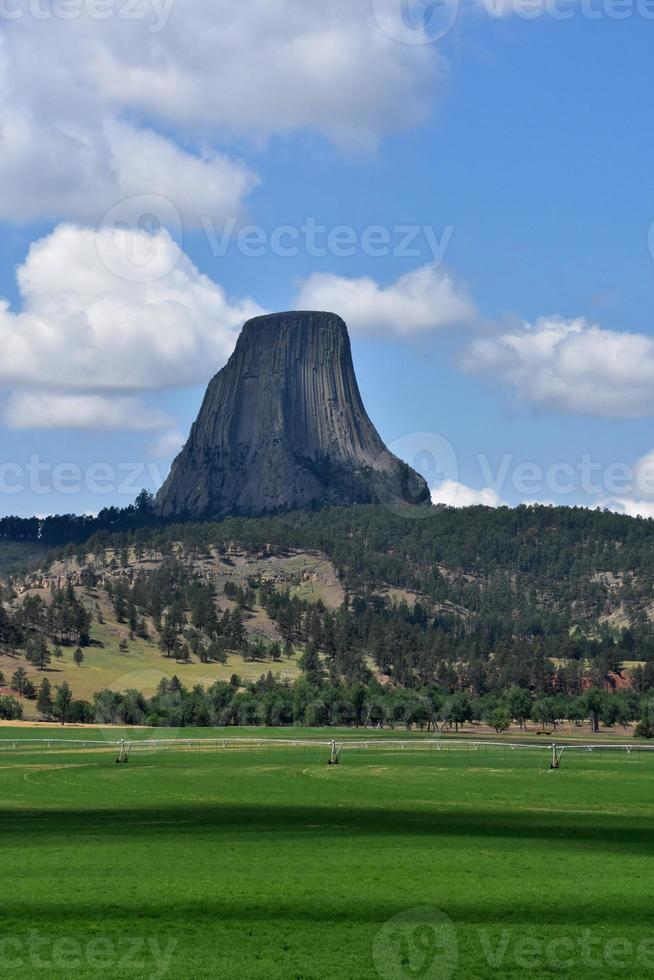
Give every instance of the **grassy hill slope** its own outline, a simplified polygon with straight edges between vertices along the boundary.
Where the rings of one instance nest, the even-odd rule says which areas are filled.
[[[5,613],[21,620],[21,606],[38,595],[45,601],[37,624],[22,631],[54,637],[44,612],[54,589],[69,588],[93,619],[81,667],[73,662],[74,643],[44,671],[55,684],[67,679],[76,697],[87,698],[100,688],[154,690],[162,677],[179,676],[187,687],[237,675],[248,681],[268,672],[291,679],[299,673],[299,657],[311,651],[313,680],[329,671],[329,682],[366,683],[372,678],[399,688],[434,685],[444,692],[467,691],[476,697],[516,684],[535,693],[578,695],[590,684],[602,685],[626,664],[641,670],[639,694],[654,686],[654,522],[572,508],[437,508],[404,518],[378,505],[288,514],[267,518],[140,527],[116,534],[103,531],[50,557],[41,571],[12,578],[3,595]],[[0,668],[7,678],[23,662],[20,644],[0,644]],[[214,624],[196,623],[198,594],[211,590]],[[243,638],[237,644],[220,618],[242,617]],[[165,629],[175,632],[174,643],[190,656],[166,655]],[[116,596],[121,592],[123,606],[132,602],[134,623],[117,613]],[[216,637],[221,645],[219,657],[203,655]],[[278,643],[285,651],[281,657],[270,652]]]
[[[85,587],[80,582],[82,567],[76,559],[55,560],[47,571],[35,571],[15,581],[15,596],[9,605],[17,610],[30,597],[38,596],[47,604],[53,588],[72,582],[74,593],[91,615],[90,644],[83,649],[84,661],[79,667],[74,661],[75,643],[61,647],[62,659],[54,658],[44,671],[27,666],[29,677],[37,685],[46,676],[54,687],[67,680],[76,698],[90,700],[93,693],[106,688],[117,691],[133,689],[152,695],[161,679],[177,675],[187,688],[197,684],[208,686],[217,680],[229,680],[235,673],[244,681],[254,680],[269,670],[279,679],[294,679],[298,674],[297,651],[277,662],[270,659],[250,659],[237,652],[226,652],[226,663],[202,663],[195,656],[188,664],[166,656],[159,645],[160,633],[151,618],[145,617],[148,636],[131,635],[128,622],[120,622],[102,584],[104,578],[134,578],[140,574],[149,574],[162,566],[163,556],[155,552],[138,558],[131,548],[121,559],[113,550],[91,558],[89,563],[100,580],[94,587]],[[328,608],[338,608],[345,593],[329,560],[316,552],[295,552],[279,557],[264,557],[236,548],[223,557],[210,550],[201,555],[180,555],[195,574],[211,580],[216,590],[216,611],[233,610],[238,604],[224,593],[227,583],[244,588],[253,576],[262,577],[307,602],[321,602]],[[247,638],[268,644],[281,639],[278,628],[258,602],[242,611]],[[0,651],[0,670],[8,681],[19,666],[26,666],[21,648],[16,652]],[[27,721],[38,716],[34,700],[20,698]]]

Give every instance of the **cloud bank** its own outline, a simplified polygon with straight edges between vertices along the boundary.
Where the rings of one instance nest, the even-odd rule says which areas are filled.
[[[388,286],[381,286],[371,277],[351,278],[321,273],[314,274],[301,284],[296,301],[296,308],[330,310],[339,313],[354,332],[406,337],[472,321],[475,315],[474,305],[463,288],[447,273],[430,264],[407,273]]]
[[[0,305],[0,345],[4,353],[0,365],[0,383],[6,386],[33,385],[91,391],[126,389],[134,390],[184,386],[202,382],[228,358],[244,320],[265,311],[249,298],[230,301],[221,287],[200,272],[165,231],[153,236],[138,232],[109,229],[98,231],[62,224],[54,232],[32,245],[26,260],[16,273],[23,306],[15,313],[4,300]]]
[[[606,330],[581,318],[569,320],[559,317],[545,318],[498,336],[475,340],[464,354],[463,365],[470,371],[486,374],[512,389],[521,401],[534,406],[563,413],[611,418],[639,418],[654,414],[654,339],[648,335]]]
[[[371,149],[387,134],[416,124],[429,112],[440,71],[440,57],[433,46],[403,46],[379,28],[369,4],[344,0],[253,0],[239,5],[227,0],[135,0],[103,6],[103,17],[89,15],[90,4],[80,4],[75,16],[61,16],[41,3],[45,16],[33,17],[26,5],[11,5],[12,16],[3,17],[0,29],[0,219],[19,221],[47,218],[98,224],[104,212],[126,197],[147,193],[168,197],[187,225],[197,225],[203,215],[216,219],[243,212],[244,200],[258,179],[233,153],[233,140],[244,138],[254,146],[271,137],[308,129],[341,146]]]
[[[145,406],[141,399],[134,397],[109,397],[97,395],[68,395],[59,393],[30,391],[14,393],[10,397],[5,413],[6,426],[11,429],[90,429],[102,431],[121,430],[144,431],[161,429],[171,426],[171,420],[164,412]]]
[[[199,271],[164,230],[156,234],[107,228],[98,231],[62,224],[49,235],[33,244],[25,261],[16,272],[21,301],[19,310],[13,311],[6,300],[0,300],[0,386],[11,392],[5,408],[5,422],[10,429],[164,430],[154,445],[155,455],[164,456],[178,446],[181,438],[166,413],[147,406],[135,392],[203,384],[229,357],[244,320],[266,311],[249,298],[230,300],[222,288]]]
[[[432,503],[445,505],[458,508],[477,506],[497,507],[503,504],[496,491],[490,488],[484,488],[480,490],[469,487],[464,484],[451,480],[446,480],[431,490]]]

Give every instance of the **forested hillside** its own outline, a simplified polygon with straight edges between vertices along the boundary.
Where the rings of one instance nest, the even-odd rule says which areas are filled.
[[[415,627],[430,639],[426,649],[467,661],[511,648],[516,652],[542,651],[546,656],[568,659],[609,655],[613,658],[654,660],[654,523],[605,512],[563,508],[434,508],[428,518],[403,520],[383,507],[333,508],[262,519],[229,519],[219,523],[191,523],[110,535],[101,532],[68,553],[86,556],[107,547],[118,549],[136,544],[168,549],[178,541],[191,551],[213,546],[225,549],[235,542],[257,553],[282,553],[290,548],[320,551],[332,560],[352,602],[358,602],[384,622],[384,630]],[[389,589],[407,593],[404,607],[387,594]],[[392,653],[402,661],[402,650]]]
[[[287,684],[300,670],[311,685],[379,685],[391,689],[434,689],[448,696],[462,691],[472,697],[499,696],[515,687],[536,695],[580,697],[590,687],[630,686],[640,696],[654,688],[654,523],[606,513],[564,508],[465,509],[434,508],[427,518],[405,519],[382,507],[369,506],[287,514],[270,518],[143,526],[115,533],[104,530],[50,553],[40,572],[9,576],[3,591],[0,640],[8,656],[23,655],[41,672],[53,661],[52,649],[80,648],[85,666],[76,679],[101,656],[110,671],[109,647],[122,655],[115,668],[124,674],[131,655],[155,658],[162,678],[203,667],[202,677],[227,678],[237,672],[235,657],[251,679],[267,672]],[[320,582],[307,590],[307,567],[320,569]]]

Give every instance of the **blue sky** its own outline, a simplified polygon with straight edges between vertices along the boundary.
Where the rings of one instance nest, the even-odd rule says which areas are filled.
[[[644,2],[615,6],[608,0],[567,5],[569,20],[544,0],[530,20],[508,3],[501,19],[481,3],[439,8],[437,16],[455,19],[447,34],[434,40],[428,5],[412,0],[409,28],[396,0],[255,0],[242,11],[221,0],[141,0],[136,19],[116,0],[112,19],[95,20],[93,4],[80,2],[80,17],[65,21],[53,3],[49,19],[35,20],[27,1],[16,19],[1,22],[4,117],[0,122],[0,293],[9,304],[0,313],[0,338],[9,357],[0,372],[2,439],[0,507],[3,513],[81,512],[131,500],[142,485],[156,487],[189,428],[209,377],[224,364],[245,315],[306,305],[329,306],[348,320],[364,403],[385,440],[400,454],[433,453],[434,499],[454,504],[533,501],[580,503],[654,516],[652,415],[654,411],[654,263],[648,242],[654,214],[651,36],[654,26]],[[311,249],[304,231],[307,219],[327,230],[345,226],[346,246]],[[215,244],[229,223],[258,227],[257,256],[233,238],[225,250]],[[373,226],[388,236],[376,255],[364,243]],[[279,255],[275,233],[294,254]],[[62,66],[57,41],[72,53]],[[397,249],[409,234],[411,255]]]

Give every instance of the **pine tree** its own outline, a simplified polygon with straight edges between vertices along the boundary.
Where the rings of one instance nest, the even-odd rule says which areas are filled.
[[[23,687],[23,697],[31,700],[35,699],[37,693],[36,688],[33,682],[29,679],[27,679]]]
[[[313,642],[307,646],[304,654],[299,662],[299,666],[304,673],[307,680],[313,684],[320,684],[324,677],[324,673],[320,658],[317,643]]]
[[[232,648],[237,650],[243,648],[246,642],[246,634],[240,609],[236,608],[231,614],[230,623],[230,644]]]
[[[47,677],[44,677],[39,687],[37,699],[37,708],[39,712],[44,718],[48,719],[52,716],[53,708],[53,702],[51,685]]]
[[[19,694],[19,696],[23,696],[24,691],[28,678],[27,671],[20,666],[12,676],[11,681],[11,688]]]
[[[271,658],[274,662],[279,662],[281,659],[281,648],[279,642],[275,641],[269,648],[269,654]]]
[[[64,726],[69,717],[72,701],[72,693],[68,684],[64,681],[57,689],[56,695],[54,699],[53,712],[56,718]]]
[[[30,661],[38,670],[43,671],[51,663],[51,656],[44,636],[39,635],[29,644]]]

